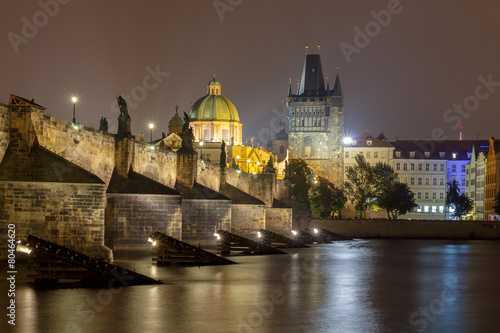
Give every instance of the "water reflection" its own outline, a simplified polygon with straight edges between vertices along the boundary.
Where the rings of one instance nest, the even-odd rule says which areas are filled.
[[[152,275],[170,283],[164,285],[128,287],[120,290],[96,289],[68,289],[48,290],[38,289],[20,279],[17,288],[17,332],[149,332],[160,331],[185,332],[484,332],[496,330],[496,314],[500,309],[498,302],[500,298],[498,254],[500,250],[499,242],[395,241],[374,240],[341,242],[304,249],[288,249],[289,255],[245,257],[234,258],[238,265],[184,268],[160,267],[151,264],[150,257],[120,262],[140,273]],[[0,332],[11,332],[5,321],[0,324]],[[0,280],[0,292],[5,296],[7,283]]]

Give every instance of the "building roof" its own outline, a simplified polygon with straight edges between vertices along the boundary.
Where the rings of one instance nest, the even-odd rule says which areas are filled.
[[[105,184],[100,178],[81,167],[54,153],[36,143],[29,154],[17,152],[8,148],[0,165],[0,181],[19,181],[42,182],[69,183]]]
[[[133,194],[147,194],[170,195],[181,195],[177,191],[158,182],[150,178],[135,172],[131,169],[128,174],[127,178],[120,175],[114,170],[106,193]]]
[[[385,140],[381,140],[370,133],[366,131],[363,131],[353,136],[352,141],[353,139],[352,144],[351,144],[346,147],[369,147],[373,148],[382,147],[392,148],[394,146]]]
[[[250,195],[231,185],[226,183],[220,186],[219,193],[231,199],[232,204],[243,204],[262,205],[266,206],[264,202]]]
[[[194,103],[189,112],[189,117],[190,121],[220,121],[241,122],[236,108],[232,102],[218,93],[212,93],[210,89],[207,95],[200,98]],[[220,83],[214,79],[209,82],[209,87],[215,85],[220,86]]]
[[[472,148],[474,145],[476,151],[485,151],[488,141],[486,140],[449,140],[443,141],[421,140],[414,140],[412,141],[401,141],[391,142],[395,148],[394,153],[394,159],[429,159],[452,160],[470,160],[472,152]]]
[[[310,91],[318,92],[316,91],[325,92],[325,87],[323,73],[320,56],[319,54],[307,54],[305,60],[300,83],[298,94],[301,95]]]
[[[169,126],[172,127],[182,127],[184,123],[183,119],[178,115],[178,111],[176,109],[176,112],[174,116],[173,116],[169,122]]]

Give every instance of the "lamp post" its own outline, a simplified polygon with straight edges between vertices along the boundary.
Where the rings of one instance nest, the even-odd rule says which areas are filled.
[[[203,146],[204,142],[202,141],[200,141],[199,146],[200,144],[201,151],[200,155],[201,155],[200,157],[203,161]]]
[[[73,120],[72,120],[75,125],[76,123],[76,107],[77,97],[72,97],[73,107]]]
[[[247,159],[247,173],[249,173],[250,159]]]
[[[152,134],[154,126],[153,122],[152,124],[151,122],[149,125],[150,130],[151,128],[150,137],[150,144],[152,144]]]

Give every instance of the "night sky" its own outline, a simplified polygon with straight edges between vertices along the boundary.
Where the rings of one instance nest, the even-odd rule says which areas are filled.
[[[100,116],[108,117],[111,132],[116,132],[117,112],[111,107],[117,95],[136,95],[128,99],[133,134],[148,133],[147,123],[155,122],[155,138],[165,131],[177,104],[180,111],[188,111],[191,104],[206,93],[206,85],[214,73],[222,85],[222,94],[234,103],[242,120],[244,138],[254,137],[262,143],[266,140],[269,127],[275,128],[282,99],[286,98],[290,76],[294,92],[301,73],[305,54],[305,42],[309,41],[309,53],[317,53],[317,40],[321,41],[320,51],[325,77],[329,75],[332,89],[336,73],[340,75],[344,95],[346,133],[366,130],[376,135],[382,130],[389,139],[430,139],[442,130],[434,138],[458,139],[461,124],[466,139],[500,137],[499,121],[500,93],[500,19],[500,2],[452,0],[430,1],[417,0],[387,1],[309,1],[219,0],[216,4],[230,6],[217,11],[212,0],[144,1],[59,0],[66,3],[53,6],[55,0],[46,0],[51,15],[45,15],[39,1],[2,1],[1,33],[2,77],[0,84],[1,102],[6,104],[11,93],[30,99],[46,107],[46,114],[70,121],[72,117],[71,95],[78,95],[77,121],[98,129]],[[364,31],[367,24],[370,29],[370,42],[357,40],[358,47],[348,60],[340,46],[355,47],[355,26]],[[373,13],[388,9],[394,12],[385,28],[376,22]],[[465,102],[466,106],[460,114],[448,109]],[[147,75],[158,70],[157,80]],[[35,32],[27,26],[38,24]],[[485,88],[485,81],[494,81]]]

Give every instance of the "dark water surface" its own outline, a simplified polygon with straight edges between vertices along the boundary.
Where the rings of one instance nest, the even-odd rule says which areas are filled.
[[[135,258],[122,258],[115,263],[169,283],[164,285],[134,286],[119,290],[83,288],[75,289],[37,289],[25,279],[26,263],[19,264],[16,297],[16,325],[14,330],[8,325],[4,310],[0,327],[1,332],[203,332],[485,332],[500,332],[500,241],[358,240],[316,246],[306,249],[286,249],[289,255],[234,257],[238,265],[187,268],[159,267],[151,263],[151,257]],[[0,298],[4,307],[7,298],[6,263],[1,263]]]

